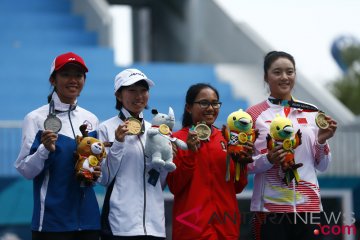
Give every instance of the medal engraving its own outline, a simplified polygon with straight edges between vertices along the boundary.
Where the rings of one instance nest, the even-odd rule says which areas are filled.
[[[99,160],[93,155],[92,155],[88,157],[89,163],[92,167],[94,167],[98,165],[99,164]]]
[[[194,129],[195,132],[197,132],[198,136],[199,139],[202,140],[208,140],[210,137],[211,133],[211,129],[206,124],[200,123],[201,124],[196,125]]]
[[[128,121],[127,126],[129,134],[134,135],[139,135],[141,132],[141,123],[138,119],[131,117],[126,120]]]
[[[159,132],[164,135],[168,135],[170,132],[170,128],[166,125],[165,124],[161,124],[159,127]]]
[[[62,124],[61,120],[56,116],[55,111],[54,102],[55,101],[51,100],[49,106],[49,113],[45,121],[44,122],[44,129],[46,130],[50,130],[54,132],[54,133],[58,133],[61,130]]]
[[[54,133],[58,133],[61,130],[62,124],[60,119],[54,115],[48,115],[45,121],[44,122],[44,129],[46,130],[50,130],[54,132]]]
[[[329,123],[327,122],[325,118],[325,114],[323,112],[319,112],[316,116],[315,119],[316,125],[321,129],[327,129],[329,127]]]
[[[283,149],[288,150],[290,150],[292,147],[292,143],[290,139],[285,139],[283,142]]]
[[[246,133],[242,132],[238,134],[238,138],[239,142],[243,144],[247,142],[247,137]]]

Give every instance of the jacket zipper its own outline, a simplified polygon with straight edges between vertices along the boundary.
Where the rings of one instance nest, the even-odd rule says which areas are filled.
[[[145,155],[144,146],[141,140],[139,135],[138,134],[138,138],[141,144],[141,145],[143,152],[143,164],[144,168],[143,173],[143,190],[144,198],[143,215],[143,224],[144,234],[147,235],[146,224],[145,225],[146,215],[146,159]]]

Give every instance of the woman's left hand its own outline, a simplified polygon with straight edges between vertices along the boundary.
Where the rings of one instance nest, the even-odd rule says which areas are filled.
[[[325,143],[327,139],[329,139],[334,136],[335,133],[337,128],[337,122],[331,118],[332,117],[326,115],[325,118],[325,120],[329,123],[329,127],[325,129],[321,129],[321,127],[318,132],[318,142],[319,144],[323,144]]]
[[[254,152],[254,145],[252,142],[248,141],[247,143],[242,146],[247,150],[241,151],[240,150],[239,154],[232,153],[231,156],[234,161],[240,161],[243,163],[251,163],[255,160],[252,159],[252,156]],[[241,159],[240,157],[241,155]]]
[[[172,146],[173,158],[175,158],[177,154],[177,150],[178,152],[176,144],[172,142],[171,141]]]
[[[186,141],[188,148],[189,149],[194,152],[197,152],[199,147],[200,147],[200,140],[199,140],[196,132],[194,131],[189,131],[188,136]]]
[[[95,165],[93,174],[96,179],[100,177],[101,173],[101,167],[100,166],[96,166]]]

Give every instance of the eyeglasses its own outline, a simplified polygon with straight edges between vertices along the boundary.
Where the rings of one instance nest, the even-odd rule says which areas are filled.
[[[192,103],[196,103],[200,105],[200,108],[205,109],[207,109],[210,105],[215,109],[219,109],[221,106],[222,102],[217,102],[201,101],[196,101],[198,102],[194,102]]]

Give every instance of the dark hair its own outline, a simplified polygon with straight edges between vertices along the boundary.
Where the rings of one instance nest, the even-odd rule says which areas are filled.
[[[47,97],[48,104],[49,102],[50,104],[50,102],[52,98],[53,93],[57,90],[56,89],[53,85],[51,85],[52,89],[50,93]],[[57,71],[55,71],[51,74],[49,79],[54,78],[55,78],[55,72]]]
[[[281,51],[269,51],[271,52],[267,53],[264,59],[264,75],[265,79],[267,76],[267,72],[269,69],[272,63],[278,59],[279,58],[286,58],[291,61],[294,66],[294,70],[296,69],[295,66],[295,61],[293,56],[285,52]]]
[[[50,104],[50,102],[52,98],[53,93],[57,91],[56,87],[52,86],[52,89],[50,93],[47,97],[48,104],[49,102]],[[50,76],[49,80],[50,79],[53,78],[55,79],[57,71],[54,71]],[[84,79],[86,79],[86,74],[84,71]]]
[[[191,114],[186,110],[186,105],[190,106],[193,105],[194,102],[196,98],[200,91],[206,88],[209,88],[213,90],[216,94],[219,100],[220,97],[218,91],[214,87],[209,84],[203,83],[198,83],[189,87],[189,89],[187,90],[185,102],[184,110],[182,118],[182,126],[185,127],[189,127],[194,124],[193,123]]]
[[[119,93],[124,89],[125,89],[133,85],[138,86],[145,87],[149,92],[149,87],[148,83],[144,80],[141,80],[129,86],[124,86],[120,87],[117,91]],[[117,98],[116,96],[115,100],[116,98],[116,104],[115,108],[120,111],[123,106],[122,102],[120,102]],[[147,106],[144,108],[146,109],[149,107]]]

